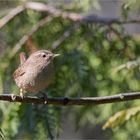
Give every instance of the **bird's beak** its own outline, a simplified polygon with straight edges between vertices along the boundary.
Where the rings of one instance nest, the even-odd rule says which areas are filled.
[[[60,54],[54,54],[54,58],[58,56],[60,56]]]

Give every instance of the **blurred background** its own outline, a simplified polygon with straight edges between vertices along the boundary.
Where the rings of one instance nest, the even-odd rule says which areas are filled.
[[[51,86],[43,91],[50,97],[88,97],[105,96],[120,93],[134,92],[140,90],[140,73],[139,69],[140,61],[140,49],[139,45],[140,41],[140,1],[138,0],[56,0],[34,0],[32,4],[27,0],[0,0],[0,94],[9,94],[13,93],[19,96],[19,90],[15,84],[12,75],[14,71],[19,65],[19,52],[24,51],[28,57],[33,52],[38,49],[46,49],[62,55],[55,60],[55,79]],[[38,140],[50,139],[118,139],[122,140],[127,139],[139,139],[140,135],[139,131],[140,127],[140,105],[139,100],[135,100],[127,102],[117,103],[95,106],[71,106],[37,105],[18,103],[4,102],[0,101],[0,135],[2,139],[12,139],[16,140],[23,139],[27,140],[32,139],[40,139]],[[77,15],[72,15],[67,17],[63,16],[64,12],[71,13],[77,13],[87,18],[80,20]],[[45,5],[49,6],[47,11]],[[60,10],[55,10],[55,8]]]

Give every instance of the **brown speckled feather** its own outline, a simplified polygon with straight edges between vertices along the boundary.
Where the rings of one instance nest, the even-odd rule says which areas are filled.
[[[15,71],[13,74],[13,78],[16,79],[16,78],[25,74],[25,72],[22,68],[21,70],[21,67],[20,67],[16,70]]]
[[[45,50],[40,50],[36,52],[35,52],[30,55],[26,61],[25,60],[24,54],[21,54],[20,57],[23,63],[13,74],[14,79],[18,87],[23,90],[29,92],[37,93],[38,92],[49,86],[53,80],[54,71],[53,70],[53,61],[56,55],[49,51]]]

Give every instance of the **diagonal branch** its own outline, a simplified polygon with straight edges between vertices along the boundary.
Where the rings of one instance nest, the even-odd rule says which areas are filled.
[[[25,7],[21,5],[22,6],[18,6],[10,11],[7,15],[0,19],[0,28],[1,28],[5,25],[13,18],[20,13],[25,10]]]
[[[33,34],[40,28],[46,24],[47,23],[52,21],[53,17],[54,16],[48,16],[46,17],[41,20],[35,25],[34,25],[30,31],[22,37],[12,50],[11,49],[10,57],[11,59],[14,55],[15,57],[15,54],[19,51],[23,44],[24,45],[32,35]]]
[[[53,42],[52,47],[53,50],[57,49],[69,36],[73,33],[74,29],[77,29],[78,28],[77,24],[73,24],[59,37],[61,38],[59,38]]]
[[[50,98],[42,98],[27,96],[22,99],[20,96],[17,96],[13,94],[6,94],[0,95],[0,100],[4,101],[17,102],[26,103],[41,104],[45,104],[62,105],[96,105],[112,103],[128,101],[136,100],[140,99],[140,92],[133,92],[129,93],[122,93],[110,96],[98,97],[89,97],[73,98],[69,98],[65,97],[59,98],[61,97],[55,98],[56,97]]]

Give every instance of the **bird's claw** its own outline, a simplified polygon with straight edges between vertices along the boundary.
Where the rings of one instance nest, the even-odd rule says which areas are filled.
[[[47,96],[44,92],[40,91],[40,92],[43,96],[44,97],[40,97],[44,100],[44,104],[47,104],[48,103],[47,98]]]
[[[11,93],[11,98],[13,102],[16,98],[16,95],[12,94]]]
[[[20,89],[20,96],[23,100],[24,96],[24,90],[22,89]]]

